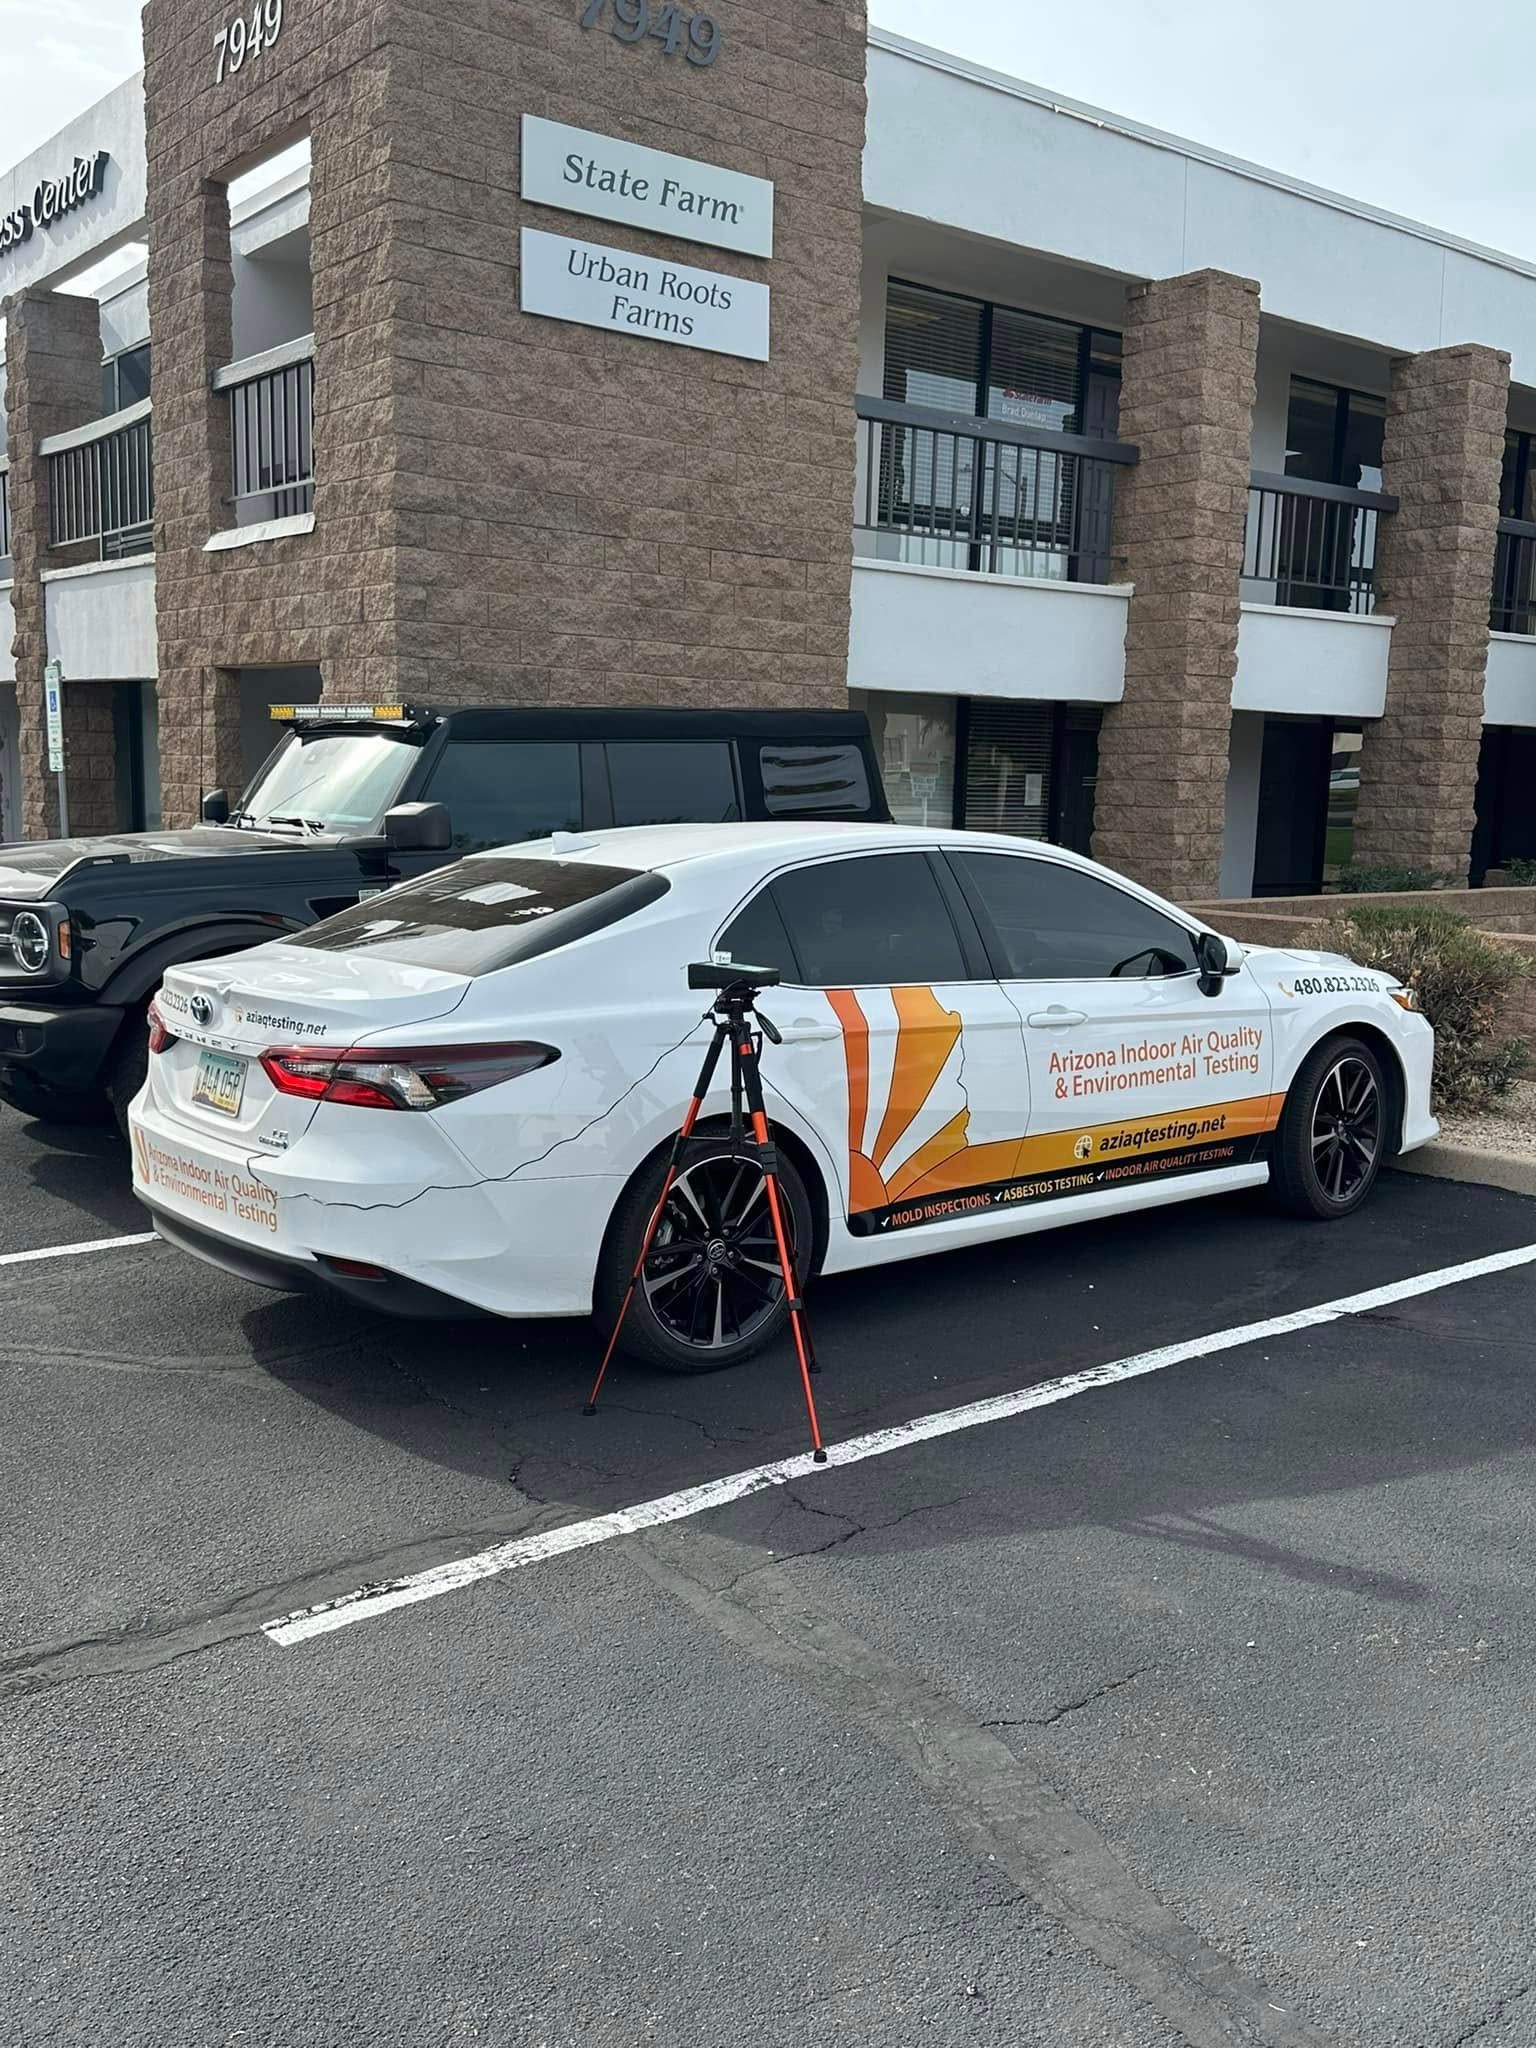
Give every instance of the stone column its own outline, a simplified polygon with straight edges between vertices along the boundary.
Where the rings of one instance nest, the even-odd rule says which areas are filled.
[[[1385,436],[1383,490],[1399,499],[1399,511],[1380,520],[1376,556],[1376,607],[1393,616],[1385,716],[1365,729],[1353,857],[1358,864],[1424,867],[1465,886],[1473,832],[1510,357],[1486,346],[1466,343],[1397,359],[1393,363]]]
[[[101,346],[98,305],[94,299],[59,295],[33,287],[6,301],[6,359],[15,627],[14,647],[20,732],[21,827],[24,838],[46,837],[58,831],[56,782],[47,769],[44,669],[48,660],[42,570],[89,558],[90,549],[49,555],[48,461],[37,452],[41,439],[85,424],[99,415]],[[66,687],[66,737],[70,722]]]
[[[1208,900],[1219,886],[1259,324],[1259,287],[1251,280],[1207,270],[1131,287],[1128,292],[1119,434],[1141,450],[1138,465],[1118,473],[1113,547],[1118,569],[1134,586],[1126,635],[1124,700],[1106,712],[1101,739],[1093,848],[1095,857],[1175,899]]]
[[[232,357],[232,271],[227,186],[219,181],[182,172],[181,212],[192,228],[172,244],[160,236],[158,216],[152,221],[149,301],[155,353],[153,418],[156,501],[159,737],[163,818],[168,826],[195,821],[203,787],[225,786],[235,798],[242,784],[237,673],[217,665],[199,616],[211,607],[215,567],[201,550],[207,537],[226,523],[232,483],[228,401],[212,388],[212,378]]]

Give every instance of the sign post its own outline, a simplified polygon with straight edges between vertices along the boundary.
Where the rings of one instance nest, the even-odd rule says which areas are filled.
[[[63,674],[60,662],[52,661],[45,666],[45,704],[48,768],[57,778],[58,806],[60,837],[69,837],[68,797],[65,773],[62,710],[62,690]]]

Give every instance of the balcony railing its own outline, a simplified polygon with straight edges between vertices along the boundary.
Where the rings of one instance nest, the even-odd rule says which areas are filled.
[[[1373,609],[1377,531],[1380,517],[1398,510],[1396,497],[1276,474],[1254,473],[1250,479],[1243,570],[1245,598],[1284,606],[1367,614]]]
[[[1497,532],[1490,624],[1491,631],[1528,635],[1536,633],[1536,523],[1513,519],[1500,519]]]
[[[313,445],[314,340],[311,335],[234,364],[216,373],[213,388],[227,392],[231,422],[233,498],[237,526],[309,513],[313,504]]]
[[[154,498],[150,400],[146,400],[78,429],[44,438],[38,450],[48,463],[50,547],[58,548],[96,542],[100,559],[109,560],[144,552],[153,546]]]
[[[9,491],[9,466],[0,466],[0,581],[9,580],[12,572]]]
[[[903,562],[1019,576],[1098,582],[1108,580],[1115,468],[1136,462],[1137,450],[1128,444],[860,397],[856,406],[860,434],[857,526],[872,537],[871,553]]]

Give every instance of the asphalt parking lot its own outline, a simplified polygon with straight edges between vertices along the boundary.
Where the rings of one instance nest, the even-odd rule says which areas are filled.
[[[1275,1220],[1249,1197],[1191,1206],[828,1284],[813,1296],[824,1428],[834,1446],[915,1423],[887,1447],[634,1534],[595,1520],[803,1449],[789,1352],[729,1375],[680,1381],[622,1364],[602,1414],[579,1414],[595,1351],[588,1326],[403,1325],[229,1281],[153,1241],[24,1260],[13,1255],[142,1233],[122,1157],[104,1132],[49,1132],[0,1110],[0,1853],[0,2043],[57,2043],[734,2048],[743,2043],[1155,2048],[1240,2042],[1523,2048],[1535,2037],[1536,1531],[1530,1488],[1533,1266],[1513,1266],[1299,1326],[1294,1312],[1536,1243],[1536,1202],[1394,1175],[1362,1216],[1331,1229]],[[1156,1367],[940,1435],[921,1419],[1136,1356]],[[395,1582],[503,1544],[520,1566],[411,1602]],[[274,1641],[263,1622],[381,1587],[329,1631]],[[562,1555],[555,1532],[580,1523],[600,1537]],[[1204,1356],[1144,1354],[1206,1339]]]

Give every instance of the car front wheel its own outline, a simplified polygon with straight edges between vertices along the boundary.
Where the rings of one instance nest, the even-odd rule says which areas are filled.
[[[1271,1185],[1277,1204],[1290,1213],[1321,1220],[1334,1220],[1350,1214],[1364,1202],[1376,1181],[1388,1143],[1388,1095],[1380,1057],[1371,1047],[1356,1038],[1340,1037],[1325,1041],[1305,1059],[1289,1092],[1278,1129],[1271,1165]]]
[[[768,1345],[788,1320],[788,1306],[764,1174],[750,1147],[737,1151],[724,1139],[692,1148],[669,1191],[625,1319],[620,1344],[630,1354],[673,1372],[703,1373],[738,1363]],[[661,1188],[667,1164],[664,1156],[638,1175],[624,1195],[609,1233],[595,1281],[594,1310],[605,1336],[617,1318]],[[812,1213],[802,1179],[781,1151],[776,1174],[780,1205],[799,1279],[812,1244]]]

